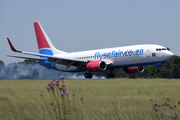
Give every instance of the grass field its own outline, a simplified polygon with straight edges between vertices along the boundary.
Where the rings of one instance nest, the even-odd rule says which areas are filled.
[[[81,120],[143,120],[166,119],[180,119],[180,106],[178,103],[180,100],[180,80],[176,79],[127,79],[121,78],[123,79],[97,80],[64,80],[64,84],[66,85],[68,91],[72,91],[70,92],[69,97],[72,101],[68,103],[68,110],[64,119]],[[52,80],[0,80],[0,120],[49,120],[56,119],[54,109],[55,104],[50,105],[51,100],[48,92],[45,87]],[[41,98],[40,91],[42,91],[43,95]],[[171,105],[162,105],[166,103]],[[73,93],[75,96],[73,101]],[[79,99],[83,96],[83,100]]]

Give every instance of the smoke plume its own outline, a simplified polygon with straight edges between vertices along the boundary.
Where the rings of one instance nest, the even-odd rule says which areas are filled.
[[[66,78],[67,79],[85,79],[84,77],[84,73],[81,72],[77,73],[63,72],[55,70],[50,69],[50,70],[38,64],[34,64],[18,63],[13,63],[9,64],[0,69],[0,79],[58,79],[62,77]],[[99,77],[94,75],[92,79],[103,79],[106,77]]]

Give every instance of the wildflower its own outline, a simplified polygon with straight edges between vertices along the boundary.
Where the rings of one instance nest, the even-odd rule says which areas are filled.
[[[45,87],[49,92],[50,87],[51,86],[47,86]]]
[[[58,83],[54,82],[53,81],[53,85],[56,85]]]
[[[149,100],[152,101],[153,101],[153,99]]]
[[[66,87],[66,85],[61,85],[61,87]]]
[[[50,104],[51,105],[53,105],[52,101]]]
[[[63,93],[59,95],[63,96],[61,97],[63,97],[64,94]]]
[[[65,77],[61,77],[61,80],[65,79],[63,78]]]
[[[180,101],[177,103],[180,104]]]
[[[59,79],[54,82],[59,83]]]
[[[66,100],[69,102],[71,102],[71,100]]]
[[[64,88],[60,87],[59,86],[59,90],[62,90]]]
[[[54,90],[54,86],[52,84],[51,86],[51,90]]]
[[[82,100],[83,100],[83,97],[79,98]]]
[[[75,94],[72,95],[75,96]]]
[[[41,92],[40,95],[41,96],[44,94]]]
[[[157,106],[157,104],[153,105],[156,106]]]
[[[172,109],[173,109],[173,107],[169,107]]]
[[[178,106],[174,105],[174,109],[175,108]]]
[[[169,99],[166,100],[169,101]]]
[[[65,93],[67,94],[67,95],[71,92],[69,91]]]
[[[66,92],[66,87],[65,88],[64,86],[63,91]]]
[[[49,85],[50,87],[53,83],[53,81],[50,81]]]

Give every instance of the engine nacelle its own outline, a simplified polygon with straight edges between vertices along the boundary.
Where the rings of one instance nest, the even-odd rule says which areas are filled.
[[[86,68],[89,72],[102,71],[106,70],[107,66],[105,62],[100,60],[96,60],[96,61],[89,62],[86,66]]]
[[[137,66],[135,67],[131,67],[123,68],[124,71],[129,74],[134,73],[142,73],[144,70],[144,66]]]

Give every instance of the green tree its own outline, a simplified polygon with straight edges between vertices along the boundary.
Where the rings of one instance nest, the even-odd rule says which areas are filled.
[[[4,62],[0,60],[0,70],[4,69],[5,67],[5,66]]]
[[[37,61],[36,60],[32,60],[26,59],[22,62],[19,63],[31,64],[37,64]]]

